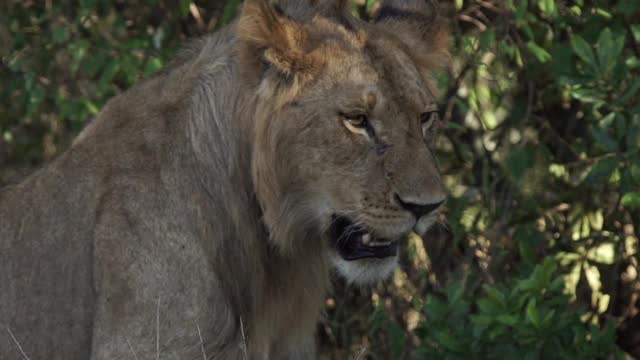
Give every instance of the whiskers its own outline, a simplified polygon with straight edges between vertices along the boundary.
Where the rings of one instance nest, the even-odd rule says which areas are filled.
[[[348,216],[347,218],[350,223],[340,235],[336,240],[336,244],[341,244],[345,241],[352,235],[357,232],[367,228],[362,213],[354,210],[346,210],[344,211],[340,211],[340,215],[343,217]],[[340,217],[333,217],[329,223],[325,232],[329,230],[336,222],[340,220]]]

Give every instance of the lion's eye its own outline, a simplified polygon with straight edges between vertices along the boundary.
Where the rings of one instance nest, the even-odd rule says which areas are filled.
[[[352,114],[343,114],[343,123],[346,128],[350,131],[354,133],[369,136],[371,132],[371,126],[370,126],[367,114],[361,113],[356,113]]]
[[[357,127],[367,127],[369,124],[368,120],[368,116],[365,114],[357,113],[359,114],[348,114],[344,115],[346,121],[351,125]]]
[[[420,115],[420,119],[422,128],[423,136],[427,139],[429,138],[431,131],[434,125],[438,120],[439,116],[437,111],[427,111],[429,112],[425,112]]]

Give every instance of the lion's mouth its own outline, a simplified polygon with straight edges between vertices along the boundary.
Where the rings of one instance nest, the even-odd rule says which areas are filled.
[[[329,233],[333,246],[344,260],[354,260],[366,258],[384,258],[397,255],[398,249],[398,241],[375,237],[373,233],[363,226],[355,223],[343,216],[334,216]]]

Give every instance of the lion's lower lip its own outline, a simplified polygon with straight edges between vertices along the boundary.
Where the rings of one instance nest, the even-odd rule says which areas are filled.
[[[345,217],[334,216],[330,232],[330,237],[333,245],[343,259],[348,260],[354,260],[366,258],[384,258],[397,255],[398,247],[398,241],[394,240],[384,239],[377,238],[364,227],[355,224]]]

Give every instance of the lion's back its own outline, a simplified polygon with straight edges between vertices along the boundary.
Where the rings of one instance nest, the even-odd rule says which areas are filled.
[[[188,149],[186,123],[190,92],[210,58],[227,58],[231,46],[222,44],[230,41],[225,31],[199,42],[172,67],[111,100],[77,138],[71,148],[54,161],[15,186],[0,190],[0,359],[22,359],[21,348],[30,359],[87,359],[91,357],[95,315],[98,310],[96,290],[102,279],[96,272],[96,239],[99,231],[108,231],[100,221],[121,208],[133,211],[153,205],[159,207],[158,213],[171,213],[169,203],[174,204],[172,221],[187,223],[185,212],[175,208],[175,204],[190,205],[176,200],[193,192],[190,174],[182,169],[192,166]],[[227,82],[216,82],[216,91],[228,91],[220,87]]]
[[[94,226],[90,208],[96,204],[89,189],[91,180],[85,176],[74,174],[72,169],[59,167],[62,158],[31,176],[21,183],[4,191],[0,201],[0,324],[5,328],[0,334],[0,359],[22,358],[18,344],[30,358],[45,358],[76,359],[89,357],[91,337],[91,325],[94,309],[91,232]]]

